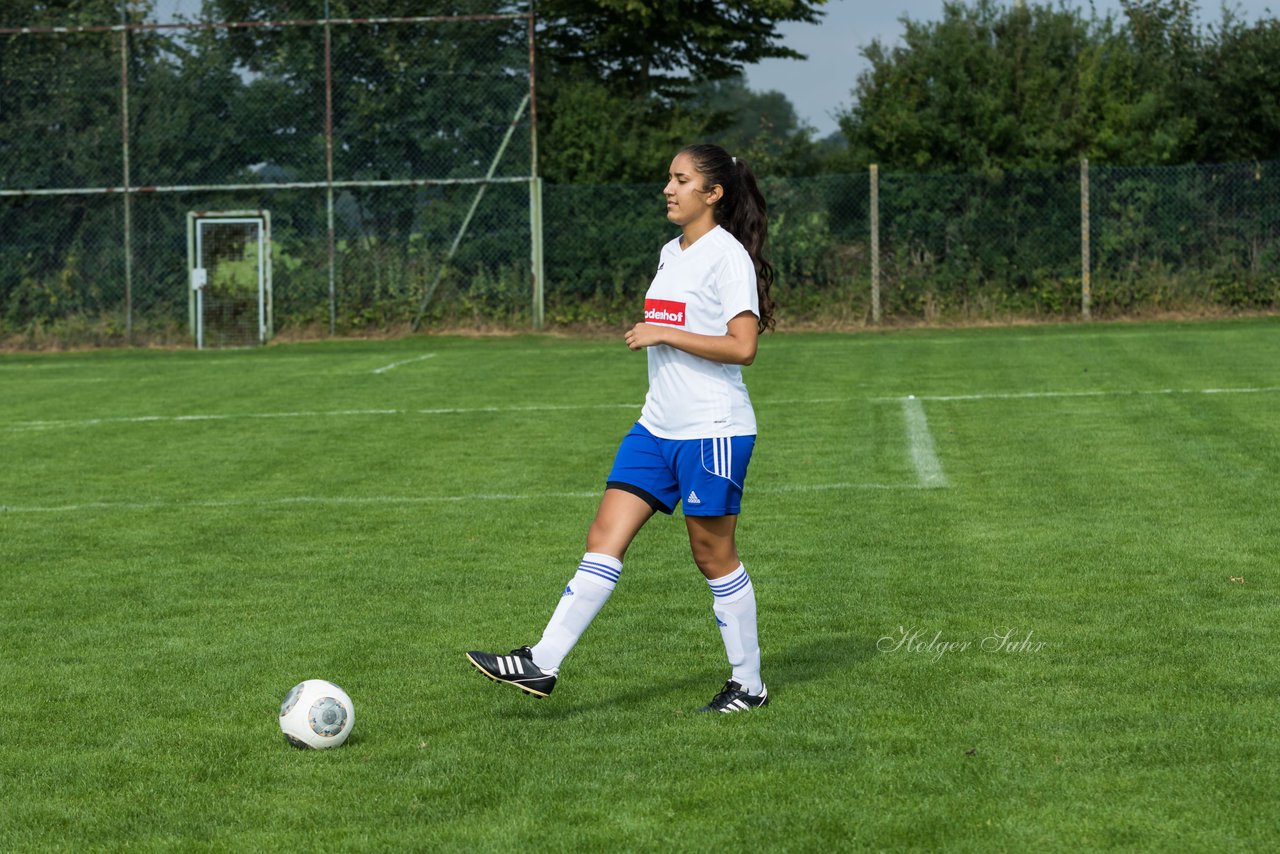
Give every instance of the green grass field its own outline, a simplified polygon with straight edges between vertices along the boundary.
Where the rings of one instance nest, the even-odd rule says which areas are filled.
[[[565,664],[555,695],[539,702],[474,673],[461,653],[534,643],[576,565],[613,450],[637,413],[645,385],[645,359],[614,340],[416,338],[390,342],[329,342],[221,352],[121,351],[0,356],[0,697],[0,850],[550,849],[1095,851],[1259,851],[1280,846],[1276,573],[1280,499],[1280,320],[1218,322],[768,336],[747,376],[761,424],[738,540],[756,587],[770,708],[752,715],[693,715],[728,675],[707,588],[689,559],[682,519],[656,518],[631,547],[618,591]],[[358,724],[346,747],[320,753],[287,748],[275,720],[287,688],[312,676],[334,680],[354,696]]]

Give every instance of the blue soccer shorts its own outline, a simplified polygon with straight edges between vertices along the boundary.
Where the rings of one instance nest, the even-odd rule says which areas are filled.
[[[685,516],[714,516],[737,515],[740,511],[744,482],[755,441],[754,435],[719,438],[676,440],[659,438],[638,423],[623,437],[607,480],[607,487],[627,491],[643,499],[657,511],[672,515],[677,504],[683,501]]]

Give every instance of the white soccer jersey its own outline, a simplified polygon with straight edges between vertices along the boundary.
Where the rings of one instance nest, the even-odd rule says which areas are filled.
[[[645,322],[670,325],[690,332],[708,335],[726,335],[728,321],[746,310],[760,316],[754,264],[745,248],[727,231],[717,226],[683,251],[678,237],[662,247],[658,270],[645,297]],[[639,422],[653,434],[666,439],[716,438],[757,434],[756,419],[739,366],[714,362],[665,345],[648,347],[649,388]]]

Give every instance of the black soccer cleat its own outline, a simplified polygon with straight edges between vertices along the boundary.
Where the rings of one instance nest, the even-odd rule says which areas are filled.
[[[705,707],[701,708],[698,712],[711,712],[730,713],[744,711],[750,711],[764,707],[768,704],[767,688],[762,686],[761,694],[757,696],[748,694],[744,688],[737,682],[729,680],[721,690]]]
[[[534,664],[530,647],[525,646],[504,655],[475,651],[466,653],[469,662],[484,675],[495,681],[510,684],[535,697],[540,698],[549,696],[558,680],[554,672],[548,673]]]

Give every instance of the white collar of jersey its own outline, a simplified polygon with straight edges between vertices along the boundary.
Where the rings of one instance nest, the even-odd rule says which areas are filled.
[[[721,226],[718,224],[687,247],[683,247],[683,235],[676,238],[674,242],[677,251],[682,254],[690,251],[696,246],[702,243],[719,231],[723,231]]]

